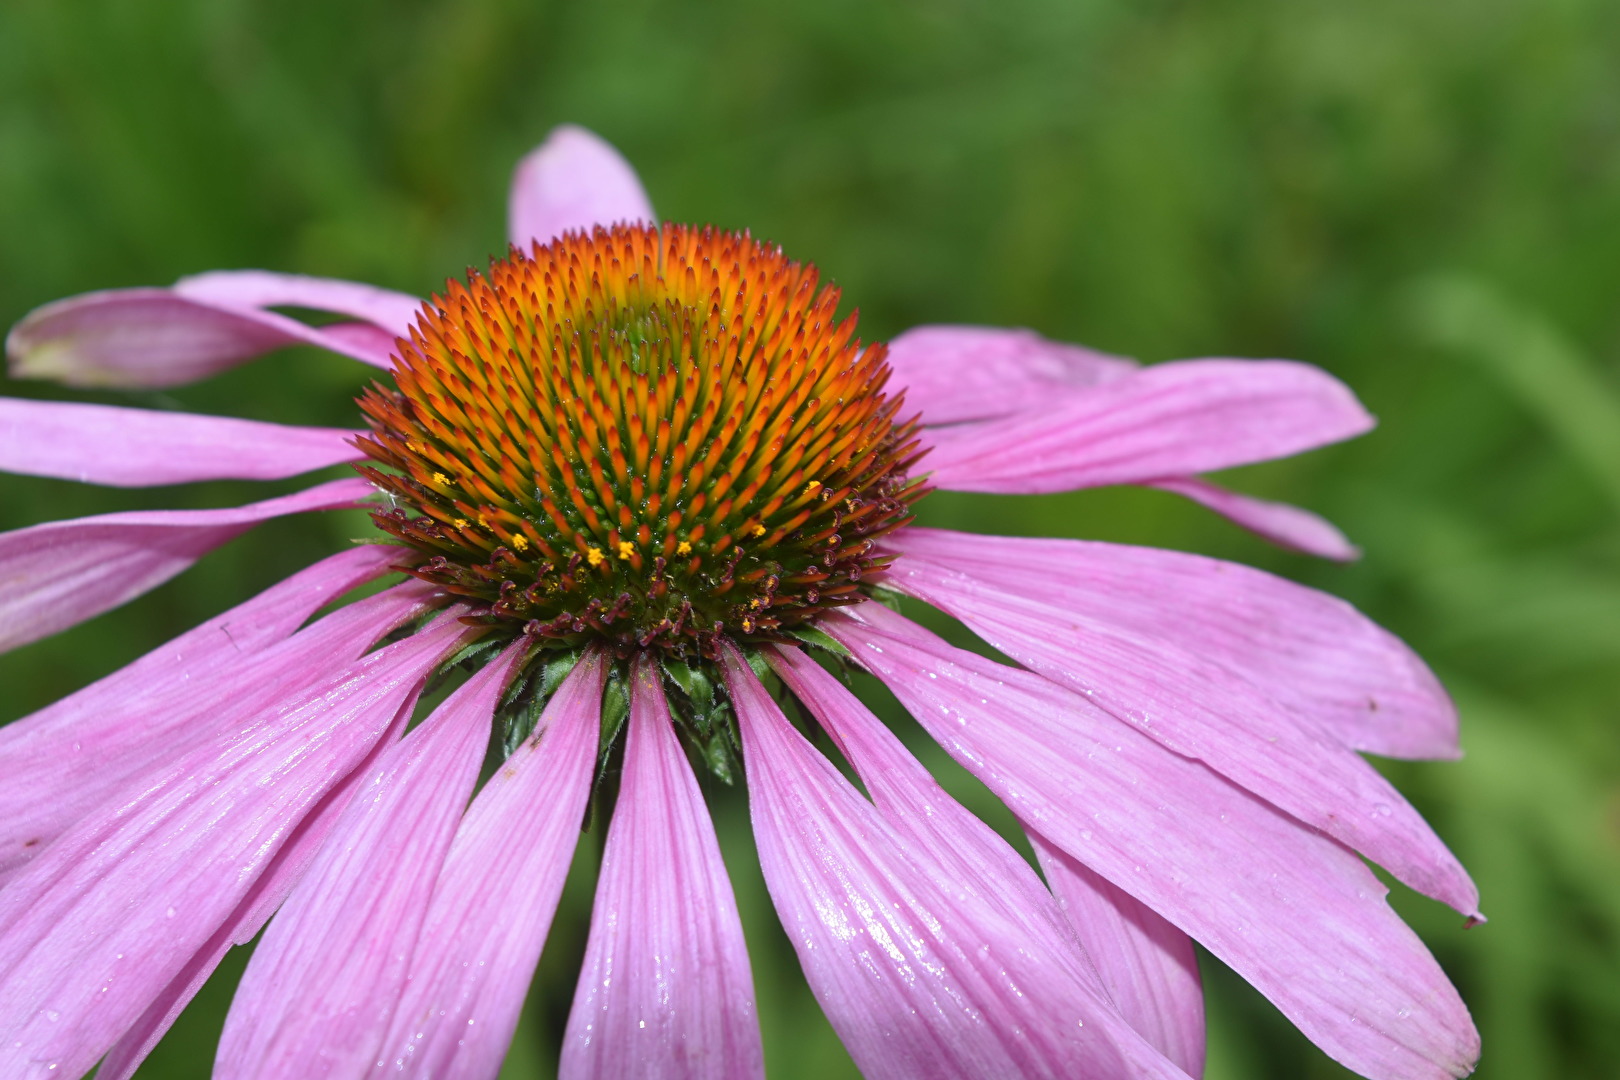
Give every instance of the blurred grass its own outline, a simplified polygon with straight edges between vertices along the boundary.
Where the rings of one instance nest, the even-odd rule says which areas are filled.
[[[1468,756],[1461,764],[1392,766],[1391,772],[1476,872],[1491,924],[1463,933],[1456,915],[1397,889],[1395,901],[1431,943],[1477,1013],[1486,1046],[1481,1078],[1610,1077],[1620,1052],[1620,531],[1620,6],[1602,0],[1103,2],[1067,0],[800,5],[383,0],[12,0],[0,9],[0,319],[9,324],[37,303],[88,289],[161,282],[210,267],[250,266],[351,277],[422,293],[503,246],[504,189],[511,164],[555,123],[571,119],[602,131],[635,161],[663,215],[753,229],[829,272],[879,339],[920,321],[1013,324],[1150,360],[1189,355],[1291,356],[1321,364],[1354,385],[1383,423],[1368,439],[1233,477],[1245,489],[1328,512],[1367,550],[1361,565],[1335,568],[1280,554],[1167,495],[1112,491],[1029,500],[934,496],[925,519],[971,529],[1105,538],[1196,549],[1265,566],[1348,597],[1416,645],[1460,696]],[[269,583],[366,527],[344,518],[267,525],[139,603],[0,660],[0,720],[25,714]],[[767,907],[737,793],[715,796],[750,939],[773,1078],[850,1075]],[[289,352],[197,387],[135,398],[138,404],[342,424],[364,373],[315,353]],[[1211,1078],[1342,1076],[1238,980],[1210,964]],[[589,865],[571,882],[507,1078],[549,1076],[589,908]],[[0,528],[138,505],[213,505],[250,496],[239,484],[160,492],[110,492],[0,478]],[[141,1075],[150,1079],[204,1076],[230,987],[217,979]],[[928,759],[977,807],[989,799],[933,752]],[[5,393],[52,395],[50,387],[7,384]]]

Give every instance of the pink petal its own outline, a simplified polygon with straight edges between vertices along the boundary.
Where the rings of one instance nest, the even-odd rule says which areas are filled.
[[[734,898],[707,809],[673,726],[655,665],[644,658],[636,664],[622,778],[599,881],[587,949],[568,1024],[559,1073],[562,1080],[741,1080],[765,1075],[750,969]]]
[[[950,567],[1002,589],[1168,642],[1238,673],[1308,718],[1321,732],[1354,749],[1396,757],[1458,757],[1456,709],[1432,672],[1407,646],[1343,600],[1248,567],[1192,554],[1098,542],[994,537],[914,527],[894,536],[892,546],[940,567]]]
[[[425,303],[410,295],[359,283],[255,270],[209,272],[180,279],[172,288],[179,296],[217,306],[250,311],[274,307],[295,307],[349,316],[386,331],[390,339],[407,336]]]
[[[1047,879],[1090,956],[1096,963],[1107,991],[1132,1026],[1192,1078],[1202,1076],[1205,1056],[1205,1023],[1202,990],[1195,949],[1190,938],[1139,901],[1056,848],[1035,832],[1028,833]]]
[[[1000,836],[949,796],[903,745],[842,683],[798,649],[779,649],[769,656],[772,667],[834,740],[864,784],[886,825],[940,864],[959,887],[972,889],[979,902],[999,906],[1007,919],[1025,923],[1027,935],[1068,969],[1068,976],[1104,993],[1101,980],[1059,904],[1021,856]]]
[[[0,728],[0,813],[0,884],[82,816],[115,796],[118,791],[281,692],[279,687],[320,661],[350,662],[389,630],[422,612],[435,594],[433,589],[413,582],[343,609],[288,641],[283,640],[315,609],[387,568],[382,546],[368,545],[324,561],[173,641],[98,682],[38,712]]]
[[[1173,751],[1201,761],[1261,797],[1368,856],[1408,885],[1471,915],[1477,914],[1478,892],[1464,870],[1420,816],[1375,769],[1286,702],[1272,696],[1244,672],[1225,667],[1186,638],[1120,624],[1083,612],[1036,600],[989,579],[911,553],[897,564],[889,577],[892,585],[958,618],[983,639],[1028,668],[1086,697],[1123,723],[1148,734]],[[1145,585],[1181,599],[1169,583],[1149,578]],[[1048,581],[1038,595],[1051,600],[1055,585]]]
[[[139,288],[90,293],[57,301],[34,310],[12,329],[5,342],[13,377],[49,379],[80,387],[160,388],[194,382],[274,350],[297,343],[317,346],[389,370],[394,337],[371,329],[357,332],[340,326],[315,328],[275,312],[216,304],[181,296],[168,289]]]
[[[1055,399],[1138,371],[1135,362],[1077,346],[1050,341],[1029,330],[940,325],[916,327],[901,334],[889,344],[890,393],[904,390],[908,416],[920,409],[924,425],[952,424],[1001,417],[1031,409],[1045,411]]]
[[[334,674],[316,669],[288,699],[290,707],[267,711],[248,726],[185,754],[121,806],[87,818],[30,864],[0,895],[0,1031],[0,1075],[80,1075],[130,1029],[231,916],[298,822],[361,761],[415,699],[428,672],[468,633],[453,617]]]
[[[642,221],[657,223],[650,202],[632,167],[609,143],[586,129],[569,124],[556,127],[543,144],[520,161],[515,172],[509,199],[509,234],[512,244],[526,253],[534,242],[544,244],[568,231],[589,232],[593,227]]]
[[[365,456],[349,444],[356,432],[334,429],[296,427],[239,419],[106,406],[0,398],[0,471],[123,487],[175,484],[214,479],[277,480]]]
[[[1181,1073],[1137,1036],[1093,987],[1073,976],[1072,951],[1049,952],[1027,920],[1009,916],[1006,904],[990,901],[929,851],[894,828],[791,726],[735,651],[725,652],[727,682],[743,739],[751,813],[763,871],[775,906],[823,1009],[862,1073],[872,1080],[889,1077],[1181,1077]]]
[[[929,431],[933,449],[925,464],[939,488],[1014,494],[1044,493],[1106,485],[1164,480],[1287,456],[1361,434],[1374,423],[1347,388],[1317,367],[1286,361],[1195,360],[1156,365],[1084,392],[1059,397],[1050,408],[973,425]]]
[[[360,764],[326,794],[295,827],[234,910],[111,1049],[98,1067],[95,1080],[128,1080],[177,1019],[232,947],[251,942],[307,871],[351,799],[369,775],[378,758],[397,743],[410,717],[403,711]]]
[[[1376,1080],[1423,1080],[1466,1075],[1478,1054],[1478,1036],[1461,1001],[1422,944],[1382,901],[1386,891],[1361,860],[1335,842],[1106,714],[1091,702],[1038,677],[959,650],[874,603],[860,607],[861,619],[829,618],[821,624],[889,687],[929,733],[1005,802],[1027,825],[1201,942],[1271,999],[1302,1031],[1335,1059]]]
[[[1251,532],[1282,547],[1335,561],[1353,561],[1360,557],[1360,551],[1329,521],[1309,511],[1291,505],[1238,494],[1210,482],[1195,478],[1178,478],[1149,482],[1149,486],[1184,496],[1218,513]]]
[[[594,651],[583,658],[546,707],[538,734],[511,756],[486,785],[465,815],[441,874],[409,968],[408,982],[379,1055],[379,1068],[440,1080],[493,1080],[499,1072],[543,946],[578,836],[594,770],[605,663]]]
[[[127,602],[179,574],[202,556],[264,520],[288,514],[353,507],[376,492],[369,483],[356,477],[329,482],[291,495],[233,508],[212,510],[124,512],[43,524],[0,534],[0,653],[45,637]]]
[[[214,1078],[357,1076],[369,1071],[403,987],[408,963],[454,833],[479,776],[498,699],[530,643],[522,639],[467,682],[405,739],[381,754],[333,832],[255,949],[227,1019],[216,1062]]]

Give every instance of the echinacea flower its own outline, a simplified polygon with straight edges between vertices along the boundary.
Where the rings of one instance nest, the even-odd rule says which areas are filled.
[[[427,302],[363,286],[249,271],[67,299],[30,314],[7,340],[15,373],[83,386],[160,387],[195,380],[290,343],[314,344],[378,367],[360,433],[65,403],[0,400],[0,469],[119,486],[283,477],[354,461],[361,475],[239,508],[86,517],[0,534],[0,646],[15,648],[107,610],[178,574],[203,554],[273,515],[366,505],[379,541],[337,553],[0,734],[0,1075],[128,1077],[229,949],[260,934],[217,1050],[216,1077],[494,1077],[506,1054],[595,785],[617,778],[591,929],[560,1062],[562,1077],[760,1077],[762,1055],[742,930],[697,776],[744,782],[765,882],[815,995],[867,1077],[1178,1077],[1202,1072],[1203,1018],[1195,939],[1252,983],[1328,1054],[1369,1078],[1461,1077],[1478,1055],[1466,1008],[1364,860],[1474,918],[1476,889],[1423,819],[1360,755],[1454,757],[1456,717],[1437,681],[1406,647],[1341,601],[1251,569],[1181,553],[1071,540],[1012,539],[914,527],[910,509],[931,488],[1024,494],[1133,483],[1180,492],[1285,545],[1335,558],[1352,554],[1335,529],[1306,512],[1222,491],[1199,476],[1359,435],[1371,422],[1348,390],[1316,368],[1284,361],[1197,360],[1143,367],[1019,331],[932,326],[864,346],[813,268],[745,235],[655,222],[635,173],[594,135],[565,127],[519,166],[511,200],[511,253]],[[1041,872],[948,795],[837,675],[850,664],[879,678],[948,752],[1006,802],[1026,830]],[[1018,667],[955,648],[898,612],[901,595],[954,616]],[[468,677],[417,723],[424,688],[452,671]],[[406,580],[312,619],[355,587],[400,570]],[[348,320],[314,328],[273,309],[325,310]]]

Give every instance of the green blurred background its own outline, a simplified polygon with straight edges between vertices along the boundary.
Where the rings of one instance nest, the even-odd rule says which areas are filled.
[[[667,218],[751,228],[836,278],[878,339],[923,321],[1017,325],[1151,361],[1196,355],[1281,356],[1317,362],[1352,384],[1383,423],[1359,442],[1231,476],[1235,486],[1326,512],[1366,548],[1363,562],[1342,568],[1283,554],[1169,495],[1119,490],[1028,500],[933,496],[923,518],[973,530],[1100,537],[1208,552],[1263,566],[1349,598],[1422,651],[1463,705],[1464,761],[1388,767],[1478,877],[1491,923],[1465,933],[1457,915],[1398,888],[1393,900],[1437,952],[1471,1004],[1484,1036],[1483,1078],[1612,1077],[1620,1051],[1620,422],[1620,6],[1609,0],[1258,0],[1198,3],[1076,1],[558,4],[519,0],[128,0],[10,0],[0,8],[0,323],[66,293],[159,282],[208,268],[253,266],[367,280],[421,294],[501,248],[509,167],[557,122],[583,122],[623,148]],[[0,658],[0,721],[26,714],[365,531],[363,518],[344,516],[267,525],[143,600],[68,633]],[[768,909],[737,792],[714,795],[752,946],[773,1078],[853,1076]],[[296,349],[192,388],[94,399],[346,426],[364,372],[336,358]],[[1208,961],[1212,1078],[1344,1076],[1238,979]],[[506,1076],[549,1077],[588,917],[595,843],[585,842]],[[264,490],[227,484],[134,493],[0,477],[0,529],[119,508],[221,505]],[[153,1079],[205,1076],[240,957],[207,990],[140,1075]],[[987,800],[935,753],[928,760],[976,807]],[[8,394],[64,397],[47,386],[6,383]]]

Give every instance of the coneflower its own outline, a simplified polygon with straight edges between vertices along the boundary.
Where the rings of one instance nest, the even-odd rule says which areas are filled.
[[[35,311],[7,339],[14,373],[82,386],[153,387],[189,382],[289,343],[316,344],[386,371],[358,402],[367,430],[325,430],[79,404],[0,400],[0,469],[121,486],[285,477],[348,461],[360,475],[236,509],[111,514],[0,534],[0,648],[25,644],[128,601],[269,516],[365,505],[380,531],[0,733],[0,1065],[6,1077],[129,1076],[229,949],[264,932],[236,995],[217,1054],[216,1077],[495,1077],[510,1042],[595,785],[616,786],[590,935],[560,1062],[563,1078],[759,1077],[764,1070],[746,947],[698,775],[746,784],[764,878],[813,991],[868,1077],[1175,1077],[1202,1073],[1205,1036],[1194,939],[1250,981],[1329,1055],[1371,1078],[1461,1077],[1478,1055],[1467,1010],[1423,945],[1395,914],[1363,858],[1475,919],[1476,890],[1421,817],[1359,754],[1455,756],[1455,712],[1422,661],[1343,602],[1256,571],[1192,555],[1081,541],[996,538],[913,526],[912,507],[933,488],[1022,494],[1139,483],[1186,495],[1285,545],[1334,558],[1354,554],[1339,532],[1310,513],[1225,492],[1198,476],[1359,435],[1372,422],[1347,389],[1314,367],[1282,361],[1197,360],[1145,367],[1016,331],[934,326],[866,344],[815,269],[748,235],[656,222],[631,168],[595,135],[565,127],[520,165],[513,191],[510,253],[426,302],[348,283],[240,271],[70,299]],[[948,796],[838,675],[856,666],[879,678],[946,750],[1006,802],[1027,831],[1041,870]],[[954,648],[899,613],[903,596],[953,615],[1018,667]],[[455,671],[467,679],[417,723],[423,689]],[[309,620],[355,587],[399,572],[403,582]],[[323,309],[351,320],[314,328],[271,309]]]

